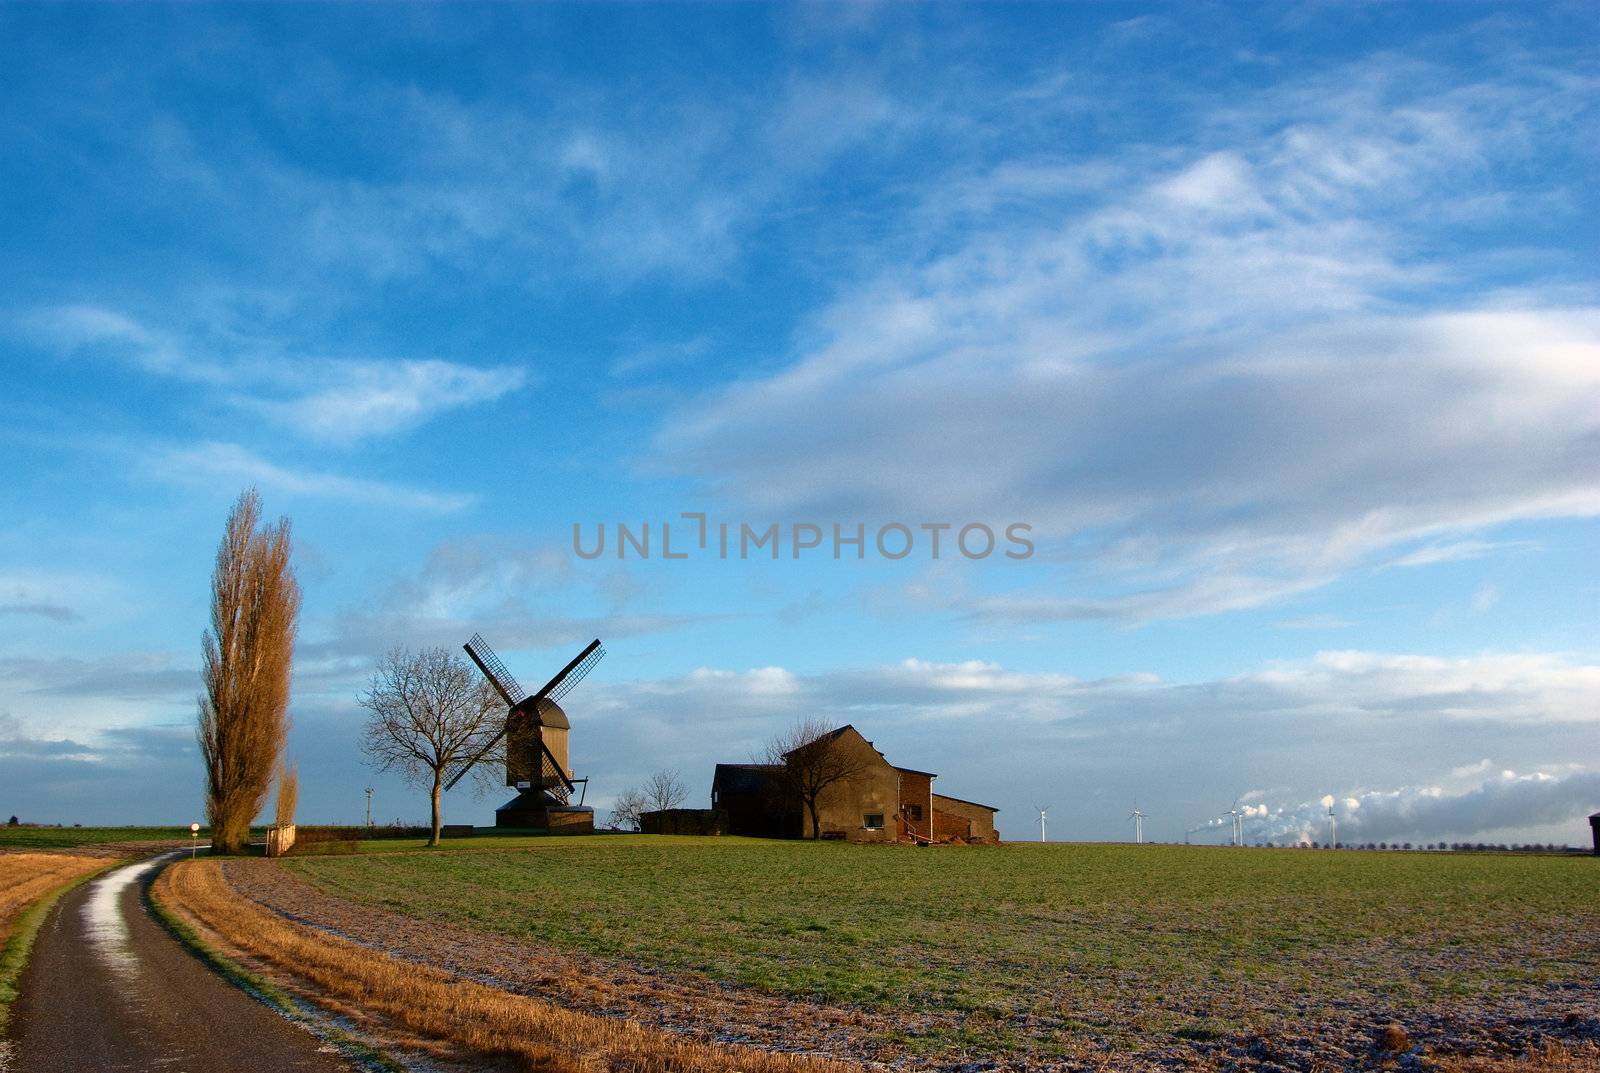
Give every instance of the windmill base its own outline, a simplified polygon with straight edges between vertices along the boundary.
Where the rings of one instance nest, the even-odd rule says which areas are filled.
[[[526,790],[496,810],[495,828],[525,829],[542,829],[553,835],[591,834],[594,830],[594,811],[591,807],[562,804],[552,800],[540,790]]]

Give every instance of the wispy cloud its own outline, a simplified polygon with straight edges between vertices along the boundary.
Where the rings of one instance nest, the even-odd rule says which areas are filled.
[[[528,381],[527,370],[515,365],[480,367],[432,359],[369,360],[317,358],[284,353],[285,345],[200,326],[188,332],[155,328],[113,309],[80,305],[38,309],[23,321],[33,337],[71,355],[96,354],[150,374],[193,384],[221,402],[247,412],[258,413],[316,442],[344,444],[406,432],[445,412],[494,401],[521,389]]]
[[[200,681],[197,663],[180,659],[168,653],[134,651],[117,653],[89,659],[66,656],[40,657],[12,656],[0,657],[0,681],[13,696],[27,694],[104,700],[163,701],[181,703],[190,701],[199,689]]]
[[[146,460],[147,469],[158,478],[178,482],[224,478],[235,485],[253,485],[292,494],[433,513],[448,513],[464,509],[477,501],[473,494],[435,492],[389,482],[350,477],[322,471],[293,469],[272,463],[236,443],[212,442],[153,452]]]
[[[1588,300],[1571,308],[1532,288],[1509,304],[1497,292],[1474,293],[1467,261],[1418,256],[1419,242],[1439,226],[1414,207],[1516,182],[1530,130],[1559,131],[1585,107],[1578,85],[1511,80],[1435,90],[1429,71],[1385,72],[1364,64],[1345,72],[1228,105],[1201,121],[1202,144],[1177,148],[1109,188],[1089,173],[1024,160],[966,184],[961,199],[939,192],[923,221],[948,240],[868,274],[816,317],[786,369],[734,383],[683,408],[658,436],[656,461],[732,499],[796,516],[1032,521],[1044,538],[1072,538],[1110,567],[1160,568],[1174,580],[1152,589],[1133,576],[1109,598],[995,597],[974,613],[1017,620],[1170,616],[1261,605],[1327,582],[1384,548],[1519,520],[1600,514],[1599,416],[1578,401],[1600,390],[1600,311]],[[1490,541],[1438,544],[1436,555],[1471,555]]]
[[[60,604],[20,599],[11,601],[0,601],[0,616],[37,617],[62,623],[82,621],[82,616],[71,608]]]
[[[1273,624],[1276,628],[1290,630],[1311,630],[1346,629],[1360,625],[1360,621],[1331,614],[1317,614],[1282,620]]]
[[[1438,564],[1473,560],[1504,551],[1518,551],[1535,549],[1538,545],[1531,541],[1504,541],[1461,540],[1455,541],[1430,543],[1405,554],[1385,564],[1386,568],[1420,567]]]
[[[248,398],[241,401],[244,406],[257,409],[313,439],[325,442],[344,443],[392,434],[414,428],[441,412],[496,400],[521,388],[528,380],[523,370],[512,367],[481,369],[441,361],[321,362],[310,380],[321,381],[317,386],[307,385],[305,393],[283,400]]]

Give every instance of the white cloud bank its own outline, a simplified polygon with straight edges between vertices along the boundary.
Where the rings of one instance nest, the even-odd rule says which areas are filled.
[[[1512,221],[1510,205],[1534,202],[1548,190],[1489,200],[1520,182],[1527,146],[1558,136],[1585,107],[1579,87],[1486,82],[1437,92],[1408,87],[1376,62],[1228,106],[1201,123],[1200,145],[1104,160],[1100,171],[1019,160],[929,193],[922,221],[934,236],[847,290],[809,326],[786,369],[733,384],[690,405],[657,438],[657,460],[745,504],[798,517],[1008,522],[1023,519],[1121,574],[1121,590],[1093,600],[1038,593],[966,601],[975,616],[996,621],[1163,617],[1258,606],[1326,583],[1376,551],[1425,540],[1431,545],[1397,560],[1413,566],[1489,553],[1493,544],[1461,535],[1518,520],[1600,515],[1600,311],[1590,293],[1555,284],[1508,294],[1489,284],[1497,251],[1460,249],[1446,223],[1420,206],[1479,204],[1477,227]]]
[[[1339,843],[1476,840],[1476,836],[1568,824],[1581,837],[1581,819],[1600,806],[1600,770],[1557,773],[1504,771],[1465,789],[1451,791],[1436,785],[1405,787],[1393,790],[1361,790],[1340,797],[1325,795],[1322,800],[1275,808],[1260,807],[1245,819],[1244,832],[1247,841],[1327,842],[1330,838],[1329,809],[1333,810]]]
[[[1600,666],[1558,656],[1491,654],[1451,661],[1402,654],[1334,652],[1232,678],[1173,684],[1143,673],[1098,680],[974,661],[950,663],[917,659],[813,674],[780,667],[706,667],[665,679],[619,680],[611,662],[588,679],[569,707],[575,726],[574,759],[602,800],[660,767],[678,767],[695,791],[707,790],[714,763],[747,761],[772,736],[805,715],[858,726],[896,763],[939,772],[941,790],[1001,807],[1003,828],[1024,837],[1032,801],[1052,803],[1052,831],[1063,838],[1125,838],[1123,820],[1134,798],[1147,813],[1149,837],[1172,840],[1240,799],[1248,807],[1247,840],[1323,838],[1327,810],[1319,801],[1335,786],[1342,838],[1364,841],[1492,838],[1525,841],[1555,829],[1559,840],[1581,841],[1586,813],[1600,807]],[[99,662],[16,658],[0,662],[0,712],[16,712],[11,753],[62,749],[45,737],[80,741],[74,777],[91,778],[94,756],[119,727],[190,719],[197,680],[189,657],[128,652]],[[297,681],[296,711],[352,734],[361,717],[353,701],[382,645],[361,632],[340,643],[307,643]],[[570,654],[562,639],[495,635],[514,672],[532,678]],[[359,762],[354,753],[331,759],[327,793],[356,779]],[[16,784],[13,797],[66,800],[38,775]],[[433,565],[439,575],[474,571],[469,555]],[[583,636],[584,622],[567,621],[568,636]],[[34,741],[23,726],[53,728]]]

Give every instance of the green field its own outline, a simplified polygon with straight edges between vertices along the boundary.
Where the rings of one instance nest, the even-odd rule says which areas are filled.
[[[640,836],[629,838],[552,839],[490,852],[486,840],[459,841],[443,852],[308,858],[287,865],[333,895],[493,933],[695,974],[784,994],[932,1018],[903,1036],[911,1046],[948,1049],[952,1013],[970,1045],[1048,1055],[1076,1033],[1130,1048],[1159,1039],[1206,1039],[1241,1030],[1272,1031],[1288,1016],[1301,1025],[1381,1018],[1554,1016],[1573,1007],[1593,1011],[1600,961],[1600,862],[1589,858],[1074,845],[926,849]]]
[[[0,827],[0,849],[34,850],[67,849],[122,843],[180,840],[187,842],[190,836],[189,827],[37,827],[19,826],[15,827]],[[201,838],[207,837],[203,828]]]

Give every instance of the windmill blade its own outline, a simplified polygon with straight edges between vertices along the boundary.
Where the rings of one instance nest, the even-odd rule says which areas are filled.
[[[485,759],[502,738],[506,735],[509,725],[504,725],[500,730],[476,755],[466,761],[461,768],[444,786],[444,790],[448,791],[454,788],[476,764]]]
[[[605,654],[605,650],[601,646],[601,641],[597,638],[587,646],[540,690],[533,696],[538,699],[560,700],[587,675]]]
[[[475,633],[463,647],[472,660],[509,706],[514,707],[527,695],[520,685],[480,634]]]

